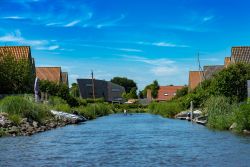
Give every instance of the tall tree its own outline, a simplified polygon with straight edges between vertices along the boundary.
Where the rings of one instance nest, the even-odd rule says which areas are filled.
[[[126,92],[126,93],[130,93],[130,92],[134,87],[135,89],[136,90],[137,90],[137,86],[135,82],[136,81],[134,81],[131,79],[129,79],[125,77],[113,77],[115,78],[111,79],[111,82],[119,85],[124,87]]]
[[[147,94],[147,90],[150,89],[151,90],[151,94],[153,98],[157,98],[158,95],[159,85],[157,80],[154,80],[153,83],[146,86],[143,91],[144,96],[145,98]]]

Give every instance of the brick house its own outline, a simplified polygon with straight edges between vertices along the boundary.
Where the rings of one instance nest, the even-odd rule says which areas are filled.
[[[154,100],[159,101],[168,101],[172,99],[172,98],[176,96],[177,89],[178,90],[179,90],[183,88],[185,86],[160,86],[158,92],[158,97]]]
[[[68,73],[66,72],[62,72],[61,67],[36,67],[36,76],[41,80],[46,80],[57,83],[60,84],[58,83],[63,83],[68,85]]]

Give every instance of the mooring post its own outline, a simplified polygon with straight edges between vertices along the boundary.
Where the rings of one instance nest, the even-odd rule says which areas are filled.
[[[190,104],[190,113],[191,111],[190,118],[192,122],[193,120],[193,101],[191,101]]]

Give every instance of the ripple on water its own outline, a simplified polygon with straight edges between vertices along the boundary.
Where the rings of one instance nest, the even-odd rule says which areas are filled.
[[[159,116],[147,114],[136,114],[125,116],[121,114],[117,114],[96,119],[77,126],[72,125],[37,134],[29,137],[3,138],[0,139],[0,166],[96,166],[120,166],[124,167],[139,166],[248,166],[250,151],[250,138],[236,135],[226,132],[211,131],[204,127],[199,125],[184,121],[167,119]]]

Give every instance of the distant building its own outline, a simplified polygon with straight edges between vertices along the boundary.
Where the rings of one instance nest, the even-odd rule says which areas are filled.
[[[125,88],[121,86],[108,81],[100,80],[96,80],[95,78],[94,83],[94,92],[95,98],[104,98],[104,100],[108,102],[112,102],[116,101],[119,102],[123,102],[122,94],[125,92]],[[93,88],[92,79],[77,79],[77,82],[79,86],[80,96],[85,99],[88,98],[93,98]]]
[[[231,57],[226,57],[224,63],[225,61],[224,66],[227,68],[230,64],[241,63],[250,63],[250,46],[239,46],[237,47],[232,47],[231,52]]]
[[[62,79],[62,83],[67,84],[65,85],[69,85],[68,78],[68,73],[67,72],[63,72],[61,73]]]
[[[168,101],[175,97],[176,95],[177,90],[179,90],[183,88],[185,86],[160,86],[158,92],[158,98],[157,96],[156,101]]]
[[[202,79],[209,79],[213,77],[213,75],[224,69],[224,65],[212,65],[210,66],[204,66],[203,69],[203,74],[204,78]]]
[[[63,83],[68,85],[68,73],[64,72],[61,71],[61,67],[36,67],[36,76],[41,80],[46,80],[56,83]]]
[[[31,50],[29,46],[0,46],[0,53],[11,53],[11,54],[16,60],[27,59],[30,63],[32,67],[32,72],[34,75],[35,77],[35,62],[33,57],[32,59]]]
[[[189,91],[193,90],[194,89],[202,82],[203,78],[203,71],[189,71]]]

